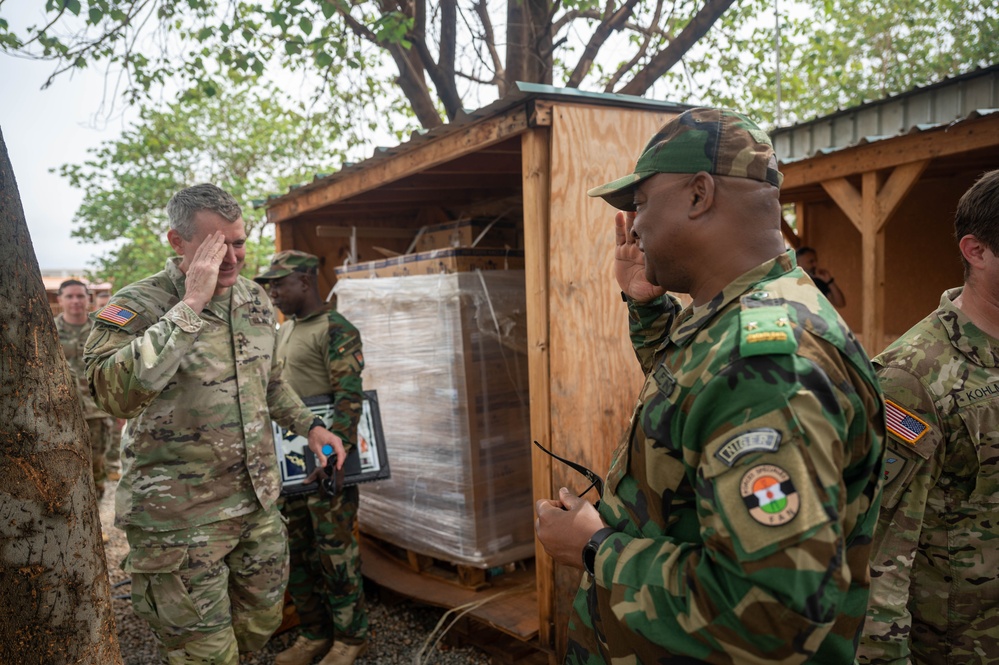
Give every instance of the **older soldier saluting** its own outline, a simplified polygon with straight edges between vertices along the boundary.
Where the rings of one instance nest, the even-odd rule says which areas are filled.
[[[616,276],[627,302],[633,344],[647,377],[630,427],[614,456],[598,509],[564,489],[557,499],[537,502],[537,533],[546,550],[560,563],[586,569],[569,623],[568,663],[851,663],[868,598],[870,537],[876,520],[884,425],[880,395],[869,360],[833,307],[796,266],[780,235],[779,175],[769,137],[745,117],[732,111],[698,108],[670,120],[648,143],[632,174],[589,192],[625,211],[617,214]],[[694,303],[682,311],[666,290],[689,293]]]
[[[339,467],[346,458],[340,439],[324,428],[284,381],[272,357],[276,335],[274,310],[263,288],[239,274],[244,262],[246,237],[240,207],[230,194],[209,183],[176,192],[168,204],[168,241],[177,254],[160,273],[121,289],[95,316],[85,355],[90,388],[101,406],[113,415],[130,419],[123,438],[123,474],[116,493],[116,524],[125,530],[131,550],[121,567],[131,574],[133,611],[150,622],[168,663],[236,665],[239,652],[262,647],[280,623],[288,569],[287,537],[278,509],[279,477],[270,419],[306,436],[322,465],[335,449]]]

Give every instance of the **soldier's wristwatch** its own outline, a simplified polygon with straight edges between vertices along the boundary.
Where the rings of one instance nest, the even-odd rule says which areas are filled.
[[[312,423],[309,428],[309,431],[317,427],[325,427],[325,423],[320,417],[315,417]]]
[[[600,546],[606,538],[616,531],[610,527],[604,527],[595,532],[582,550],[582,560],[584,569],[588,575],[594,576],[595,557]]]

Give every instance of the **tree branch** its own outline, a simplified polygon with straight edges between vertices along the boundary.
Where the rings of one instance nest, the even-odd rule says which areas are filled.
[[[567,82],[565,87],[577,88],[590,70],[594,60],[599,51],[613,32],[621,30],[627,20],[633,13],[638,0],[627,0],[617,11],[612,13],[614,5],[614,0],[608,0],[602,22],[597,26],[583,52]]]
[[[493,65],[494,79],[491,83],[495,83],[498,87],[499,98],[505,96],[507,91],[506,83],[504,77],[505,68],[496,48],[495,35],[491,22],[486,4],[486,0],[480,0],[474,3],[474,9],[480,20],[483,30],[483,40],[488,50]]]
[[[641,61],[647,53],[653,36],[651,33],[646,33],[640,46],[633,57],[627,62],[621,65],[608,81],[604,88],[604,92],[612,92],[621,78]],[[663,4],[664,0],[658,0],[655,8],[651,25],[658,26],[660,20],[662,15]]]
[[[736,0],[708,0],[681,32],[666,48],[655,55],[646,67],[636,74],[634,78],[617,92],[621,94],[642,95],[684,55],[712,26]]]
[[[425,129],[429,129],[442,125],[442,121],[431,97],[422,72],[415,66],[406,50],[400,44],[383,43],[365,26],[355,19],[346,10],[339,13],[349,28],[359,36],[382,48],[386,49],[394,60],[399,71],[397,82],[410,103],[417,118]]]

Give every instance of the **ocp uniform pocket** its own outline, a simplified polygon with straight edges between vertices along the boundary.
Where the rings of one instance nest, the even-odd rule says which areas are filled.
[[[969,498],[971,503],[977,505],[991,505],[999,503],[999,400],[994,399],[960,411],[959,415],[966,430],[965,434],[975,447],[979,466],[974,489]]]
[[[132,576],[132,602],[135,613],[151,623],[182,629],[192,627],[201,621],[202,617],[189,593],[183,576],[188,560],[188,549],[186,545],[171,546],[157,546],[133,548],[122,563],[122,569]]]

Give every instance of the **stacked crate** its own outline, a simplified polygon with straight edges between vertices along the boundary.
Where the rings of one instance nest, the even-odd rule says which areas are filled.
[[[339,311],[361,331],[365,354],[364,387],[378,392],[384,436],[393,478],[363,487],[359,518],[364,532],[410,551],[461,565],[488,569],[533,556],[534,547],[526,333],[526,304],[522,253],[512,249],[449,248],[417,253],[407,262],[412,269],[395,277],[384,261],[338,269],[335,289]],[[407,256],[386,260],[404,267]]]

